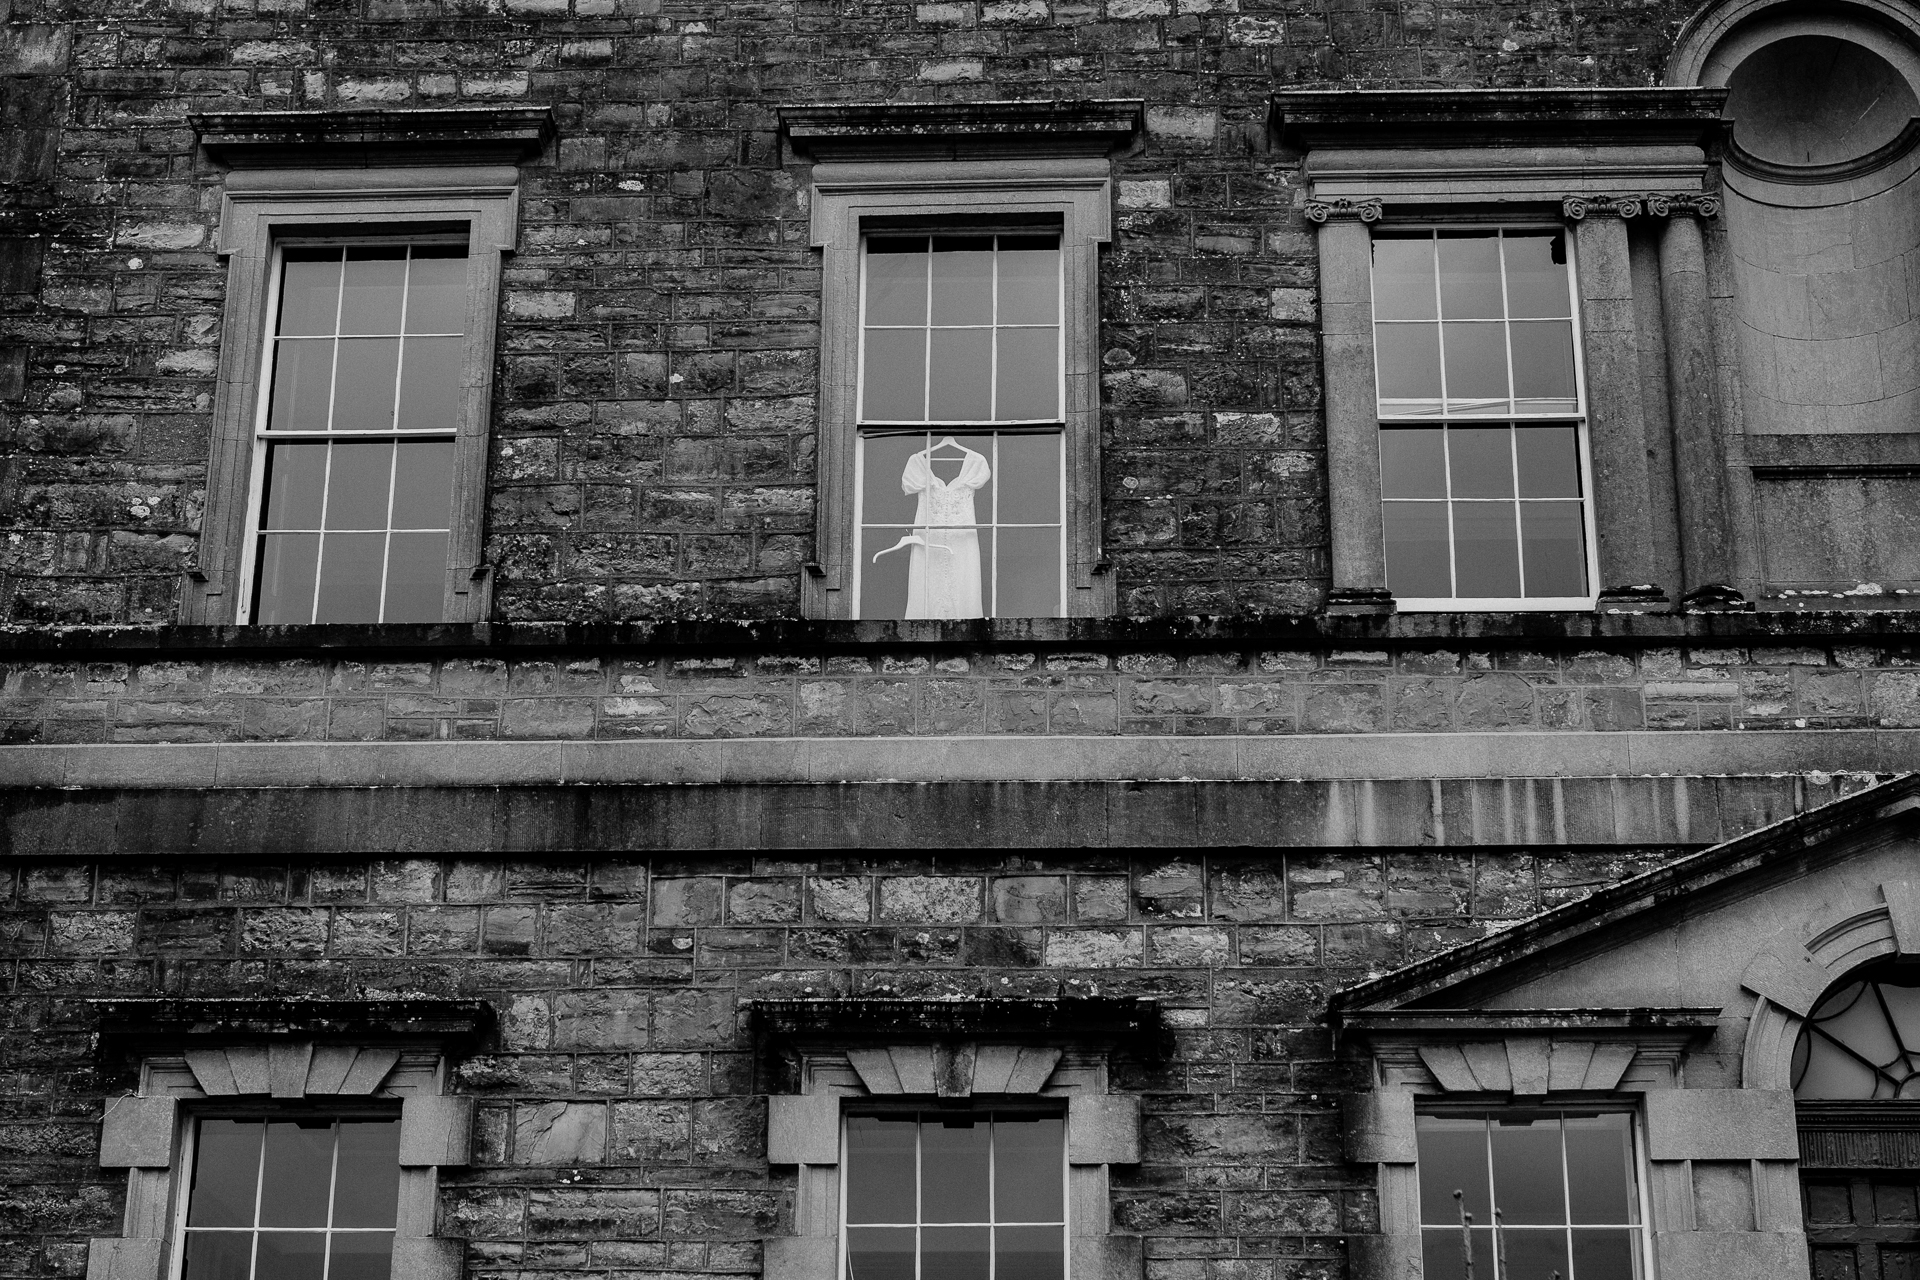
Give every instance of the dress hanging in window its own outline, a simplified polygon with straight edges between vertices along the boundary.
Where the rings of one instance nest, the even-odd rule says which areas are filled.
[[[888,551],[910,547],[908,595],[905,619],[977,618],[985,616],[982,600],[982,578],[979,541],[975,525],[975,494],[992,476],[986,457],[980,453],[949,440],[909,457],[902,476],[902,492],[919,497],[913,532]],[[959,473],[952,481],[942,480],[932,469],[931,456],[938,448],[959,448],[962,455]]]

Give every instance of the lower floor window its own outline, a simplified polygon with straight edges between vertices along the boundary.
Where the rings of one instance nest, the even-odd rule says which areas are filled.
[[[972,431],[865,429],[858,436],[859,617],[885,619],[954,619],[992,617],[1051,617],[1064,615],[1064,433],[1057,429]]]
[[[399,1189],[399,1122],[397,1117],[318,1118],[314,1117],[235,1118],[203,1116],[195,1122],[191,1160],[192,1178],[180,1210],[181,1280],[389,1280]]]
[[[1592,597],[1586,492],[1579,425],[1521,422],[1463,425],[1382,425],[1380,436],[1386,568],[1389,590],[1404,604],[1460,602],[1585,605]]]
[[[844,1142],[846,1280],[1066,1280],[1065,1118],[1025,1112],[962,1113],[912,1112],[847,1117]]]
[[[1635,1280],[1645,1274],[1645,1250],[1631,1118],[1620,1112],[1503,1108],[1498,1110],[1417,1117],[1417,1144],[1425,1280],[1464,1280],[1470,1261],[1474,1280],[1544,1280],[1556,1274],[1563,1280]]]

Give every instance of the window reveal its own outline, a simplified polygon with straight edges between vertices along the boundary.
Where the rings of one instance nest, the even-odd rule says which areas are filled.
[[[864,242],[856,479],[859,617],[908,619],[1059,615],[1065,611],[1063,371],[1061,333],[1062,282],[1059,237],[1050,235],[870,236]]]
[[[845,1121],[845,1280],[1065,1280],[1065,1121],[1060,1117],[997,1112],[957,1116],[934,1113],[851,1116]]]
[[[1527,230],[1376,232],[1373,242],[1372,286],[1387,586],[1405,607],[1430,607],[1465,599],[1532,607],[1581,607],[1593,596],[1583,410],[1573,306],[1572,267],[1560,232]]]
[[[248,622],[438,622],[444,617],[455,444],[462,406],[462,368],[466,340],[467,250],[458,244],[366,245],[286,246],[279,251],[267,380],[256,441]]]
[[[1471,1248],[1475,1280],[1544,1280],[1556,1272],[1564,1280],[1632,1280],[1643,1275],[1644,1245],[1630,1116],[1623,1113],[1505,1109],[1473,1114],[1423,1115],[1416,1118],[1424,1280],[1461,1280],[1466,1274],[1464,1251]]]
[[[300,1119],[238,1119],[203,1117],[197,1121],[191,1180],[180,1225],[181,1280],[386,1280],[390,1273],[399,1186],[399,1122],[397,1118]]]

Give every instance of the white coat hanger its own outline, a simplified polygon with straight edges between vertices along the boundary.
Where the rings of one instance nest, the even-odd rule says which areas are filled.
[[[964,454],[971,452],[964,446],[960,445],[953,436],[949,435],[927,449],[926,453],[930,455],[940,450],[950,448],[959,450]]]

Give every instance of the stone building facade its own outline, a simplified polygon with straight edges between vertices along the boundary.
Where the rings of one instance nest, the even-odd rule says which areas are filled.
[[[1902,1276],[1920,1248],[1920,911],[1911,769],[1920,745],[1920,632],[1910,620],[1920,453],[1920,16],[1899,0],[1350,5],[1329,0],[1077,0],[689,5],[660,0],[0,0],[0,1276],[141,1280],[692,1280],[1360,1280]]]

